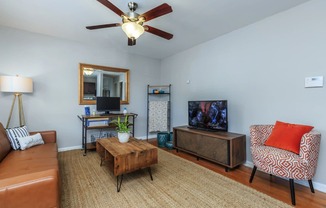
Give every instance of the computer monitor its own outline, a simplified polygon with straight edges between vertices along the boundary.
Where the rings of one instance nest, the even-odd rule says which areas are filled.
[[[110,114],[110,111],[120,111],[120,97],[96,97],[96,110],[99,112],[105,112],[105,114]]]

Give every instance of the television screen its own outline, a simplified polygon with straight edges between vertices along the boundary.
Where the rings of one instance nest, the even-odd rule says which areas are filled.
[[[120,97],[96,97],[96,110],[100,112],[103,111],[105,111],[105,114],[109,114],[111,110],[112,111],[120,111]]]
[[[188,123],[189,127],[204,129],[210,130],[214,130],[227,131],[228,126],[227,113],[227,101],[225,100],[217,100],[213,101],[188,101]]]

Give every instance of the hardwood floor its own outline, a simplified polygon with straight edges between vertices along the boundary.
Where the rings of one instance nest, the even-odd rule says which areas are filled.
[[[234,180],[245,185],[255,189],[272,197],[279,200],[291,205],[291,198],[290,194],[289,181],[258,171],[258,169],[256,173],[252,183],[249,183],[249,179],[251,174],[252,169],[243,165],[228,172],[226,172],[224,167],[214,163],[208,161],[203,159],[197,160],[196,157],[186,153],[180,151],[176,153],[176,150],[170,150],[163,148],[161,148],[171,153],[195,163]],[[326,193],[315,190],[315,193],[311,193],[310,188],[295,183],[296,208],[326,208]],[[156,139],[150,139],[149,142],[155,145],[157,145]]]

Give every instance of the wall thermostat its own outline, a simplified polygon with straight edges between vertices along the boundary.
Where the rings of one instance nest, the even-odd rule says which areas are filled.
[[[305,80],[305,88],[323,87],[323,76],[316,76],[312,77],[306,77]]]

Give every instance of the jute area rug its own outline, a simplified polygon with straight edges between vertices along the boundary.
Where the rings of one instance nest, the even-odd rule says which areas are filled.
[[[255,190],[198,165],[159,149],[158,154],[159,161],[157,165],[152,166],[153,181],[151,181],[147,169],[140,170],[135,172],[124,175],[123,181],[120,192],[116,192],[116,178],[109,170],[106,165],[100,166],[100,158],[96,152],[88,152],[87,156],[83,156],[81,150],[76,150],[59,153],[59,159],[62,185],[61,190],[61,208],[105,208],[110,207],[114,208],[155,207],[204,207],[261,208],[286,208],[290,206]]]

